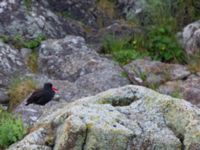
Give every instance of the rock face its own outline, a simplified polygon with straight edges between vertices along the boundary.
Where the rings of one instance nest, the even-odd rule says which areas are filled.
[[[128,74],[128,75],[138,77],[136,78],[141,78],[146,85],[156,84],[159,85],[162,83],[167,82],[165,81],[179,80],[183,79],[187,77],[191,74],[187,67],[182,65],[176,64],[170,64],[162,63],[158,61],[153,61],[146,59],[140,59],[133,61],[125,66],[124,67],[124,68]]]
[[[182,44],[185,49],[186,52],[190,55],[194,55],[198,53],[199,53],[200,43],[200,21],[197,21],[188,25],[184,28],[182,33],[181,34],[181,40]]]
[[[132,19],[136,17],[137,17],[142,14],[145,8],[146,2],[146,0],[117,0],[118,9],[119,9],[123,16],[125,16],[126,19]],[[141,19],[140,17],[139,19]]]
[[[115,3],[110,1],[100,0],[88,0],[84,1],[80,0],[61,0],[59,3],[55,0],[49,0],[48,2],[50,6],[50,9],[56,12],[63,13],[67,14],[67,17],[75,19],[80,20],[85,24],[91,27],[91,26],[94,28],[99,28],[108,25],[112,20],[115,16],[115,10],[114,12],[115,4]]]
[[[0,74],[0,85],[7,85],[8,82],[13,75],[17,75],[17,74],[25,72],[25,65],[21,56],[17,49],[15,49],[6,44],[5,44],[0,41]]]
[[[127,79],[123,78],[121,75],[122,71],[120,67],[115,63],[105,58],[100,57],[97,53],[93,51],[86,46],[85,41],[82,37],[71,36],[67,36],[63,39],[57,40],[48,40],[42,43],[40,50],[39,59],[39,64],[41,72],[48,75],[54,79],[65,80],[75,83],[76,86],[79,87],[85,91],[90,91],[91,94],[97,93],[108,89],[114,87],[118,87],[129,83]]]
[[[171,81],[167,82],[159,87],[158,91],[164,94],[167,94],[176,96],[181,97],[185,99],[190,101],[192,103],[198,106],[200,106],[200,86],[199,88],[200,81],[200,77],[197,75],[190,75],[186,80],[182,81],[183,80]]]
[[[121,150],[134,149],[138,150],[143,149],[169,149],[173,150],[189,149],[198,150],[200,147],[200,116],[199,118],[200,111],[198,108],[183,100],[174,98],[160,94],[144,87],[138,86],[126,86],[121,88],[108,90],[95,96],[84,98],[69,104],[63,103],[62,106],[53,111],[49,109],[47,111],[38,121],[27,136],[17,143],[11,146],[8,150],[36,149],[59,150],[69,149],[73,150],[82,149],[98,149],[102,150],[109,149],[117,149]]]
[[[42,34],[48,36],[46,37],[57,38],[64,37],[67,33],[76,34],[71,31],[75,31],[71,28],[71,26],[65,22],[54,13],[48,9],[44,7],[43,6],[39,1],[33,0],[29,1],[13,0],[2,0],[0,3],[0,34],[3,35],[8,35],[12,36],[21,35],[26,37],[27,38],[34,38]],[[79,30],[78,26],[76,29]],[[75,23],[74,26],[76,26]]]
[[[100,92],[113,88],[123,86],[129,84],[129,80],[121,75],[123,70],[114,62],[105,58],[100,57],[95,51],[93,51],[87,47],[85,41],[82,37],[72,36],[67,36],[63,39],[57,40],[50,40],[44,41],[41,45],[39,52],[39,60],[40,72],[45,75],[33,75],[33,79],[35,79],[42,87],[45,82],[52,82],[59,90],[60,99],[64,101],[70,102],[78,99],[84,97],[94,95]],[[25,123],[31,125],[42,115],[43,109],[47,109],[57,102],[50,102],[50,104],[44,107],[37,106],[33,105],[25,106],[23,103],[14,110],[14,112],[20,114]]]

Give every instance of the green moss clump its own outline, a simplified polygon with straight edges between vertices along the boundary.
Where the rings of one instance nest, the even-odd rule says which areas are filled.
[[[32,0],[23,0],[23,4],[24,4],[28,12],[31,11],[32,7]]]

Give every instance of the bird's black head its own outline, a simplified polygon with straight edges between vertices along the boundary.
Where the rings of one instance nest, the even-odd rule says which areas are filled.
[[[52,83],[48,82],[49,83],[45,83],[43,89],[46,90],[57,92],[58,90],[54,87]]]
[[[53,84],[51,83],[45,83],[43,89],[47,90],[51,90],[53,86]]]

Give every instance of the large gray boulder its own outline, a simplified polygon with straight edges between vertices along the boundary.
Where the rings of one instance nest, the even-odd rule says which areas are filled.
[[[26,67],[23,59],[18,50],[0,41],[0,74],[0,85],[7,86],[8,83],[14,74],[16,76],[21,74],[25,72],[26,72]]]
[[[112,61],[102,57],[98,54],[92,50],[87,47],[85,41],[82,37],[72,36],[67,36],[63,39],[55,40],[50,40],[44,41],[41,45],[39,52],[39,61],[40,71],[45,74],[54,79],[65,80],[75,83],[75,85],[85,91],[89,91],[91,94],[95,94],[99,92],[104,91],[111,88],[125,85],[129,83],[127,79],[121,76],[122,70],[118,65]]]
[[[31,150],[35,149],[60,150],[69,149],[73,150],[86,149],[90,150],[95,149],[105,150],[106,149],[116,149],[121,150],[134,149],[138,150],[142,149],[157,150],[165,149],[176,150],[187,149],[198,150],[200,147],[200,110],[196,107],[182,99],[176,99],[169,96],[163,95],[141,86],[127,86],[115,89],[112,89],[94,96],[84,98],[70,104],[64,103],[57,109],[47,109],[44,114],[30,131],[30,133],[17,143],[9,147],[8,150],[18,150],[27,149]]]
[[[190,55],[194,55],[198,53],[199,53],[200,45],[200,21],[195,21],[197,22],[194,22],[186,26],[183,30],[180,35],[180,38],[182,45],[187,53]]]

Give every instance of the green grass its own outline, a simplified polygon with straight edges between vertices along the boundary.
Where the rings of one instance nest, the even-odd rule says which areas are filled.
[[[171,96],[177,98],[182,99],[183,97],[179,88],[175,89],[172,93],[170,93]]]
[[[41,42],[45,40],[47,38],[43,35],[39,35],[35,38],[33,39],[25,40],[23,36],[18,34],[14,36],[1,35],[0,38],[4,43],[7,43],[12,45],[16,48],[19,49],[24,48],[35,49],[40,46]]]
[[[4,149],[6,148],[13,143],[17,142],[18,140],[22,139],[26,132],[26,130],[21,119],[17,118],[15,118],[9,113],[0,109],[0,149]]]
[[[140,58],[145,56],[147,55],[143,52],[137,51],[134,44],[130,43],[130,37],[126,37],[118,38],[113,35],[109,35],[105,37],[103,43],[103,53],[108,54],[110,54],[114,60],[118,62],[119,64],[124,65],[135,59]]]

